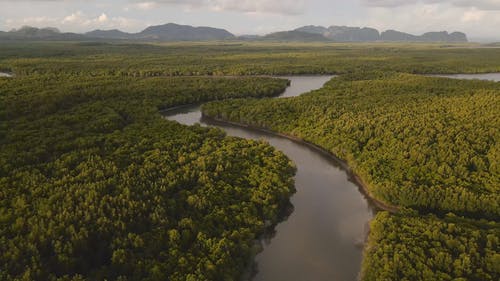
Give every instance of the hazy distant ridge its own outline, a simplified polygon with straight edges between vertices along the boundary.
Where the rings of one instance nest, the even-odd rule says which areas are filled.
[[[276,41],[286,41],[307,42],[316,42],[329,41],[327,38],[320,34],[304,32],[303,31],[299,31],[293,30],[295,31],[285,31],[272,33],[262,37],[254,38],[253,40]]]
[[[134,35],[132,34],[123,32],[119,30],[115,29],[111,30],[96,30],[89,32],[85,33],[85,36],[95,38],[99,38],[118,39],[129,39]]]
[[[51,27],[41,28],[37,28],[28,26],[24,26],[18,29],[14,29],[8,32],[0,32],[0,39],[17,40],[77,40],[81,40],[86,38],[83,35],[74,33],[62,33],[56,28]]]
[[[133,35],[135,39],[148,39],[164,41],[195,41],[218,40],[231,39],[235,37],[232,33],[228,32],[227,30],[209,27],[194,27],[186,25],[179,25],[171,23],[165,25],[151,26],[139,33]]]
[[[88,32],[84,34],[66,33],[62,33],[58,30],[53,28],[45,28],[23,27],[18,30],[14,30],[7,32],[0,32],[0,39],[10,39],[14,40],[18,39],[33,40],[86,40],[93,39],[116,40],[164,41],[198,41],[221,40],[232,39],[236,37],[227,30],[209,27],[195,27],[187,25],[180,25],[172,23],[168,24],[148,27],[139,33],[127,33],[116,29],[110,30],[96,30]]]
[[[117,30],[95,30],[84,34],[89,37],[112,39],[122,39],[156,41],[197,41],[220,40],[231,39],[236,37],[227,30],[209,27],[195,27],[187,25],[180,25],[172,23],[169,23],[164,25],[151,26],[138,33],[127,33]]]
[[[459,32],[449,33],[445,31],[435,32],[428,32],[418,36],[394,30],[388,30],[380,33],[377,29],[366,27],[331,26],[327,28],[322,26],[305,26],[289,31],[276,32],[263,36],[251,35],[236,37],[231,33],[224,29],[209,27],[197,27],[169,23],[163,25],[151,26],[138,33],[127,33],[116,29],[110,30],[94,30],[84,34],[68,33],[62,33],[55,28],[38,28],[25,26],[17,30],[12,30],[8,32],[0,32],[0,39],[7,40],[109,40],[127,40],[168,42],[175,41],[202,41],[238,39],[243,40],[286,41],[316,42],[321,41],[344,42],[374,42],[378,41],[395,42],[468,42],[466,34]]]
[[[320,34],[332,41],[341,42],[373,42],[378,41],[401,42],[469,42],[465,33],[457,32],[449,33],[445,31],[435,32],[428,32],[418,36],[394,30],[388,30],[381,33],[376,29],[367,27],[362,28],[358,27],[338,26],[331,26],[327,28],[320,26],[304,26],[294,30],[294,31],[305,32],[313,34]]]

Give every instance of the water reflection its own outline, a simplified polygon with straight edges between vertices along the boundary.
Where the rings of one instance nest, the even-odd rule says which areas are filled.
[[[486,73],[482,74],[459,74],[439,75],[434,75],[432,76],[458,79],[464,79],[471,80],[476,79],[481,80],[500,81],[500,73]]]
[[[290,140],[260,131],[223,124],[202,119],[199,105],[170,111],[165,114],[168,119],[189,125],[199,123],[204,126],[216,126],[226,131],[228,135],[251,139],[264,140],[285,153],[298,166],[295,181],[297,192],[291,199],[294,210],[287,220],[277,225],[272,239],[262,241],[263,250],[255,259],[257,271],[253,277],[254,281],[282,281],[305,280],[325,281],[336,280],[356,280],[362,260],[362,245],[367,233],[367,224],[373,216],[374,211],[367,200],[359,191],[346,172],[339,167],[338,163],[316,149]],[[292,81],[291,85],[281,97],[295,96],[320,87],[332,77],[312,76],[310,77],[285,77]]]

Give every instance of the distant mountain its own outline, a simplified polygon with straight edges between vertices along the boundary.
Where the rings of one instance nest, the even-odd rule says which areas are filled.
[[[220,29],[208,27],[195,27],[187,25],[180,25],[172,23],[167,23],[169,24],[148,27],[139,33],[126,33],[119,30],[96,30],[86,33],[85,36],[94,38],[109,39],[122,39],[148,41],[199,41],[220,40],[231,39],[235,37],[234,35],[223,29]]]
[[[296,29],[293,31],[305,32],[309,33],[325,35],[328,31],[328,29],[322,26],[318,26],[310,25],[308,26],[304,26]]]
[[[285,41],[306,42],[315,42],[328,41],[328,38],[320,34],[311,33],[298,31],[284,31],[282,32],[277,32],[269,34],[261,38],[261,39],[265,40],[274,41]]]
[[[412,42],[418,41],[418,36],[394,30],[388,30],[381,33],[381,40],[384,41],[394,41],[409,42],[414,41]]]
[[[180,25],[172,23],[155,26],[151,26],[139,33],[132,35],[136,39],[147,40],[170,41],[196,41],[219,40],[232,39],[236,37],[226,30],[209,27],[194,27],[186,25]]]
[[[367,27],[332,26],[328,27],[310,25],[301,27],[291,31],[284,31],[272,33],[265,36],[247,35],[236,37],[227,30],[209,27],[197,27],[170,23],[162,25],[151,26],[138,33],[127,33],[116,29],[110,30],[94,30],[84,34],[64,33],[55,28],[38,28],[26,26],[6,32],[0,31],[0,40],[62,40],[85,41],[125,40],[138,41],[157,41],[161,42],[186,41],[235,40],[233,39],[247,40],[318,42],[322,41],[343,42],[373,42],[377,41],[398,42],[468,42],[466,34],[459,32],[449,33],[445,31],[437,32],[428,32],[420,36],[410,34],[394,30],[388,30],[381,33],[376,29]]]
[[[219,40],[234,39],[234,35],[223,29],[207,27],[196,27],[185,25],[181,25],[170,23],[165,25],[151,26],[138,33],[127,33],[116,29],[110,30],[96,30],[88,32],[84,34],[66,33],[60,33],[56,28],[44,28],[40,29],[32,27],[24,27],[18,30],[14,30],[7,32],[0,32],[0,39],[12,39],[17,40],[21,39],[32,40],[92,40],[96,39],[103,40],[128,40],[151,41],[200,41]]]
[[[85,33],[84,35],[88,37],[95,38],[116,39],[130,39],[132,38],[132,34],[123,32],[119,30],[115,29],[111,30],[96,30],[89,32]]]
[[[313,34],[319,34],[327,38],[332,41],[341,42],[361,42],[380,41],[380,36],[379,31],[375,29],[366,27],[362,28],[358,27],[338,26],[331,26],[327,28],[320,26],[306,26],[295,29],[294,31],[306,32]]]
[[[459,32],[454,32],[450,34],[446,31],[438,32],[429,32],[419,36],[412,35],[410,34],[392,30],[389,30],[381,33],[381,41],[404,42],[468,42],[467,36],[463,33]]]
[[[430,32],[426,33],[421,36],[420,37],[422,41],[431,42],[466,42],[468,41],[466,35],[466,34],[459,32],[454,32],[450,34],[449,33],[445,31],[440,31],[442,32]]]
[[[378,30],[371,28],[364,27],[364,28],[355,27],[339,26],[330,26],[324,36],[334,41],[343,42],[363,42],[376,41],[380,40],[380,35]]]
[[[80,34],[70,33],[62,33],[56,28],[47,27],[45,28],[37,28],[28,26],[24,26],[19,29],[14,29],[8,32],[0,32],[0,39],[7,40],[79,40],[84,39],[84,36]]]
[[[18,30],[14,29],[9,32],[13,35],[23,36],[28,37],[41,37],[56,36],[61,34],[61,32],[56,28],[51,27],[41,28],[41,29],[33,27],[28,26],[24,26],[19,29]]]
[[[468,42],[467,37],[464,33],[458,32],[449,33],[445,31],[439,32],[429,32],[419,36],[414,35],[394,30],[389,30],[385,31],[380,34],[379,31],[373,28],[366,27],[362,28],[358,27],[338,26],[331,26],[327,28],[320,26],[305,26],[293,30],[313,34],[319,34],[335,42],[371,42],[378,41],[401,42]]]

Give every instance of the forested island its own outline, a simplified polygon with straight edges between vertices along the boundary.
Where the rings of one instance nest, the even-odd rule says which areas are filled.
[[[263,128],[295,137],[317,145],[347,161],[351,169],[365,183],[370,196],[399,209],[398,213],[380,212],[372,222],[362,269],[362,280],[498,280],[500,276],[499,138],[500,83],[484,81],[467,81],[421,76],[427,74],[500,72],[500,49],[456,45],[340,44],[186,43],[152,44],[86,42],[12,42],[0,45],[0,72],[14,73],[15,77],[0,77],[0,269],[0,280],[238,280],[256,253],[255,240],[280,220],[294,191],[294,165],[285,155],[264,142],[228,137],[219,129],[182,125],[162,118],[160,110],[189,104],[211,102],[203,106],[204,114],[213,118]],[[323,88],[297,98],[271,99],[284,91],[289,81],[266,76],[286,74],[339,74]]]

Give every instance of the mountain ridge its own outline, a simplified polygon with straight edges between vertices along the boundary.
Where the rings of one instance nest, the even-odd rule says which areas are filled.
[[[203,26],[199,27],[196,27],[188,25],[181,25],[173,23],[166,23],[168,24],[150,26],[137,33],[127,33],[116,29],[110,30],[95,30],[85,33],[86,36],[98,36],[98,38],[117,39],[142,40],[165,41],[195,41],[218,40],[222,40],[236,38],[233,34],[224,29]]]
[[[454,31],[456,32],[449,33],[446,31],[435,31],[427,32],[421,35],[415,35],[395,30],[388,30],[380,32],[376,29],[368,27],[359,28],[361,27],[337,26],[333,25],[327,28],[322,26],[314,26],[310,25],[300,27],[294,30],[295,31],[305,32],[313,34],[320,34],[334,42],[373,42],[377,41],[392,42],[468,42],[467,36],[465,33]]]
[[[49,27],[39,28],[26,26],[6,32],[0,31],[0,40],[80,40],[84,41],[93,40],[119,40],[168,42],[179,41],[218,41],[225,40],[276,41],[284,41],[317,42],[321,41],[338,42],[454,42],[468,42],[467,35],[461,32],[448,33],[447,31],[427,32],[421,35],[415,35],[391,29],[381,32],[376,29],[369,27],[332,26],[328,27],[310,25],[297,28],[293,30],[274,32],[263,36],[249,35],[237,37],[225,29],[203,26],[198,27],[187,25],[181,25],[173,23],[150,26],[137,33],[128,33],[117,29],[103,30],[97,29],[82,34],[76,33],[63,33],[56,28]]]
[[[292,30],[294,31],[284,31],[271,33],[264,36],[258,38],[258,40],[273,41],[281,41],[304,42],[319,42],[328,41],[328,39],[320,34],[311,33]]]

